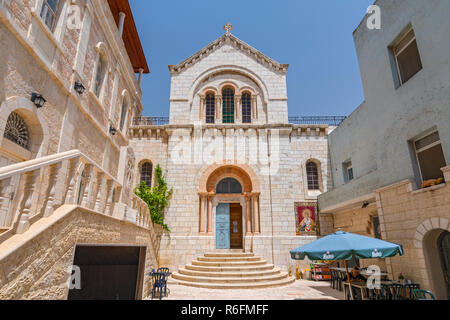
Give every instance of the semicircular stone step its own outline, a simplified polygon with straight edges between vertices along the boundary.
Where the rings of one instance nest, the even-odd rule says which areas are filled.
[[[252,253],[247,253],[241,252],[237,253],[229,252],[209,252],[204,254],[205,257],[252,257],[255,255]]]
[[[194,276],[186,275],[176,272],[172,274],[173,279],[187,281],[187,282],[214,283],[224,284],[231,283],[240,283],[244,282],[248,283],[259,282],[263,282],[276,281],[284,279],[288,277],[288,272],[280,272],[276,274],[261,276],[248,277],[244,279],[240,278],[230,277],[208,277]]]
[[[193,260],[192,263],[193,265],[206,266],[216,266],[220,267],[231,266],[229,267],[236,266],[247,266],[262,265],[267,264],[267,261],[261,259],[257,261],[238,261],[218,262],[211,262],[205,261]]]
[[[191,270],[184,268],[179,268],[178,273],[185,275],[205,277],[228,277],[243,278],[259,276],[266,276],[276,274],[281,272],[280,268],[275,268],[271,269],[255,271],[251,269],[243,271],[220,271],[216,272],[210,271],[201,271]]]
[[[251,289],[264,288],[277,287],[287,285],[292,283],[295,281],[295,277],[287,277],[283,279],[279,280],[270,281],[254,282],[245,282],[245,281],[237,283],[221,283],[199,282],[192,282],[181,280],[176,280],[171,277],[169,283],[175,283],[181,285],[192,287],[204,288],[215,289]]]
[[[231,262],[235,261],[239,262],[239,261],[243,262],[248,261],[261,261],[261,259],[260,257],[250,256],[248,257],[198,257],[197,259],[198,261],[215,262]]]
[[[248,271],[269,270],[274,268],[274,264],[269,264],[250,266],[244,265],[246,266],[205,266],[189,264],[184,267],[189,270],[203,271],[220,272],[233,272]]]

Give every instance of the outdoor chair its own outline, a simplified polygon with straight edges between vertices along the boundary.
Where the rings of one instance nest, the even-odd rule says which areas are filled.
[[[152,280],[153,284],[152,291],[152,299],[154,298],[157,292],[159,292],[159,297],[161,301],[163,295],[163,291],[164,289],[164,294],[166,294],[166,274],[158,272],[152,272]]]
[[[417,300],[435,300],[435,297],[433,293],[429,291],[425,290],[413,290],[413,298]]]
[[[330,270],[331,279],[330,284],[330,286],[332,289],[336,289],[336,274],[334,270]]]

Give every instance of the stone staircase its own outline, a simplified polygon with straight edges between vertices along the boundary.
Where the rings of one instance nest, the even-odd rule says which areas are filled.
[[[207,253],[188,264],[184,267],[173,273],[169,281],[171,283],[194,287],[216,289],[245,289],[264,288],[281,286],[289,284],[295,281],[294,277],[289,277],[287,272],[282,271],[270,264],[265,260],[251,253],[237,252],[214,252]]]

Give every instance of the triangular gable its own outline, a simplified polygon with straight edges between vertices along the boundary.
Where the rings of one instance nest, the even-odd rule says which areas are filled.
[[[286,73],[289,67],[289,64],[281,64],[263,54],[259,51],[241,40],[230,33],[227,33],[222,36],[182,62],[177,65],[169,65],[169,69],[171,74],[176,74],[182,72],[190,66],[196,63],[225,44],[231,44],[237,49],[241,51],[250,56],[257,61],[257,62],[267,66],[271,69],[277,72]]]

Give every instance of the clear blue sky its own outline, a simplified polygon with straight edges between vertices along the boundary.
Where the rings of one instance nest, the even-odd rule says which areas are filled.
[[[229,21],[234,25],[233,34],[278,62],[290,64],[287,80],[288,88],[288,104],[290,116],[310,115],[349,115],[364,100],[358,64],[352,34],[365,15],[367,7],[375,0],[251,0],[230,0],[224,1],[210,0],[130,0],[137,26],[148,62],[152,73],[144,76],[143,89],[144,116],[168,116],[169,110],[170,76],[167,65],[179,63],[222,35],[222,26]]]

